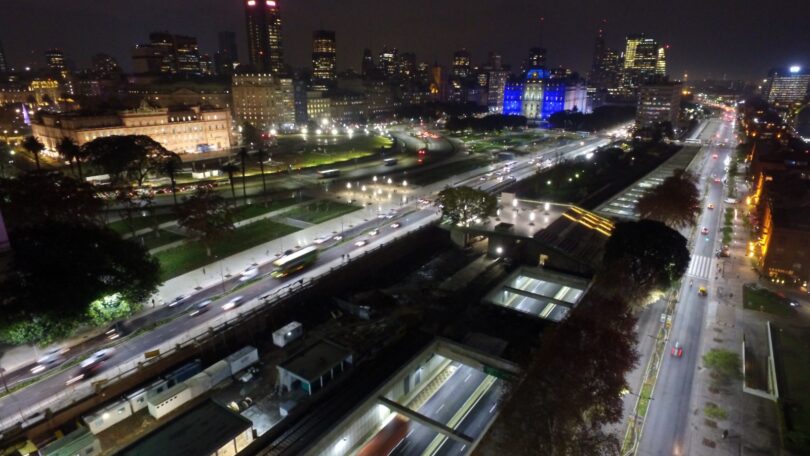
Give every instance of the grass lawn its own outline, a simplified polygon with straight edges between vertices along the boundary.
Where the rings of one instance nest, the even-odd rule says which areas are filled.
[[[143,243],[143,245],[148,249],[153,249],[179,240],[184,239],[184,236],[164,230],[158,230],[158,232],[151,231],[140,236],[133,238]]]
[[[297,228],[268,220],[262,220],[237,229],[227,237],[220,240],[211,248],[212,256],[208,258],[204,245],[196,241],[191,241],[180,247],[170,249],[159,253],[155,255],[161,263],[161,280],[166,280],[192,270],[202,267],[219,259],[224,258],[247,249],[297,231]]]
[[[810,330],[782,329],[773,326],[775,345],[775,354],[778,361],[777,366],[780,388],[780,411],[783,415],[783,445],[796,454],[810,454]]]
[[[293,139],[288,139],[286,143],[295,146],[288,147],[289,152],[281,154],[273,159],[285,162],[296,168],[304,168],[331,164],[369,156],[379,152],[380,148],[389,147],[394,143],[389,138],[378,136],[357,135],[350,139],[344,136],[336,138],[330,137],[323,137],[326,143],[316,141],[317,137],[311,135],[308,141],[301,140],[297,142]]]
[[[177,217],[171,213],[167,214],[159,214],[154,217],[143,216],[133,217],[132,222],[135,231],[146,228],[149,228],[156,224],[158,225],[173,220]],[[132,230],[127,220],[123,219],[109,223],[107,226],[120,234],[129,234]]]
[[[361,207],[332,201],[317,201],[295,208],[283,214],[286,217],[314,224],[317,224],[355,211],[361,209]]]
[[[748,284],[743,287],[743,299],[745,308],[770,313],[776,315],[787,317],[794,316],[794,310],[789,306],[789,302],[775,293],[763,288],[758,289]]]
[[[446,178],[455,175],[470,171],[474,169],[484,167],[492,163],[488,158],[482,157],[477,157],[472,159],[439,165],[433,168],[423,171],[416,170],[410,171],[414,174],[408,180],[416,185],[426,185]]]
[[[245,220],[288,207],[295,204],[307,201],[310,198],[285,198],[271,201],[266,206],[262,203],[256,203],[246,206],[240,206],[234,210],[234,222]]]

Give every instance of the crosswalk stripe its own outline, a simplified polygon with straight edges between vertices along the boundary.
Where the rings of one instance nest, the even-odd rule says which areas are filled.
[[[708,279],[710,273],[711,261],[711,257],[704,256],[700,255],[695,255],[692,259],[688,268],[687,275],[692,276],[697,278]]]

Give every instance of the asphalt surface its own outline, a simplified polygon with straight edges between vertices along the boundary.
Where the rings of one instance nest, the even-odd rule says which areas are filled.
[[[34,422],[42,418],[41,412],[48,407],[57,407],[69,396],[89,395],[94,381],[117,374],[124,364],[144,359],[144,353],[179,335],[190,331],[220,324],[247,308],[262,305],[256,299],[289,288],[294,289],[299,283],[326,272],[343,261],[343,255],[354,257],[391,238],[399,232],[433,223],[439,218],[436,207],[421,205],[414,202],[401,207],[395,219],[376,219],[346,231],[342,241],[331,240],[321,245],[319,258],[312,267],[295,275],[280,280],[269,277],[272,267],[270,263],[259,265],[259,278],[232,295],[226,293],[239,284],[238,277],[223,280],[221,284],[198,292],[173,307],[160,309],[136,324],[140,326],[170,318],[174,319],[134,338],[118,341],[114,352],[94,378],[79,378],[78,368],[67,369],[0,399],[0,427],[11,425],[16,421]],[[595,136],[579,142],[545,150],[514,160],[510,170],[512,179],[494,176],[482,180],[481,175],[504,165],[496,165],[464,173],[415,190],[412,200],[421,197],[429,198],[447,186],[472,185],[494,193],[518,181],[534,175],[539,167],[533,162],[555,158],[571,158],[591,152],[598,147],[610,143],[608,139]],[[224,294],[209,305],[209,311],[194,317],[189,316],[190,309],[197,303]],[[244,297],[242,309],[223,310],[221,306],[237,295]],[[374,237],[364,234],[374,228],[380,228],[380,233]],[[354,244],[359,239],[368,239],[368,245],[359,247]],[[396,229],[389,227],[395,220],[402,226]],[[69,360],[76,353],[75,349],[67,354]],[[109,342],[103,337],[95,341],[103,343]],[[87,352],[93,348],[89,345],[82,348]],[[131,324],[128,331],[137,329]]]
[[[732,124],[722,119],[712,119],[699,138],[705,140],[712,140],[715,144],[703,147],[699,159],[703,161],[699,173],[699,190],[704,191],[703,210],[700,215],[689,268],[684,278],[673,320],[673,324],[648,412],[638,453],[640,455],[684,455],[688,436],[688,420],[691,394],[698,364],[699,347],[704,328],[707,307],[718,291],[712,285],[716,273],[713,262],[715,252],[721,245],[722,236],[718,231],[722,226],[722,215],[725,186],[722,181],[725,176],[724,159],[734,152],[736,141]],[[677,340],[683,348],[683,355],[679,358],[670,355],[671,348]],[[698,290],[702,285],[708,289],[708,297],[698,296]],[[708,235],[699,233],[704,227],[708,228]],[[714,182],[713,176],[721,179],[721,184]],[[726,140],[730,147],[718,145]],[[715,209],[708,209],[708,204],[713,204]]]

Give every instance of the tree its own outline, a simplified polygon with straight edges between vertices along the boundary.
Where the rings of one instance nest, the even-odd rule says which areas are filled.
[[[240,160],[241,164],[242,183],[243,191],[243,199],[247,205],[246,184],[246,163],[249,157],[249,153],[245,147],[242,147],[237,154]]]
[[[229,162],[221,166],[220,170],[228,175],[229,182],[232,192],[232,196],[235,200],[236,197],[235,192],[234,179],[233,177],[235,172],[239,171],[239,167],[233,163]]]
[[[124,136],[113,136],[97,138],[83,146],[87,157],[100,167],[113,178],[115,183],[120,183],[124,180],[135,180],[138,186],[142,186],[145,179],[150,173],[159,172],[164,162],[172,157],[172,153],[167,150],[159,143],[144,135],[128,135]]]
[[[666,290],[686,272],[690,259],[686,240],[681,234],[658,221],[641,220],[637,222],[624,222],[616,224],[605,246],[601,267],[594,280],[594,288],[598,293],[611,298],[621,298],[632,304],[643,305],[652,292]]]
[[[694,175],[682,169],[675,171],[673,175],[667,178],[660,184],[652,189],[639,199],[636,208],[641,218],[660,221],[673,228],[678,229],[695,225],[700,211],[700,196]]]
[[[180,170],[182,165],[182,161],[178,155],[174,153],[170,153],[163,162],[162,167],[162,173],[169,177],[173,199],[173,202],[176,207],[177,204],[177,191],[176,180],[177,174]]]
[[[27,136],[24,140],[22,144],[24,149],[31,153],[35,161],[37,171],[40,169],[40,153],[46,148],[38,139],[33,136]]]
[[[738,354],[728,350],[714,348],[705,353],[702,358],[705,366],[711,370],[715,374],[713,382],[717,385],[726,384],[742,377],[741,361]]]
[[[245,121],[242,125],[242,131],[241,133],[243,146],[252,148],[256,147],[260,148],[262,146],[263,142],[261,131],[251,124]]]
[[[85,157],[82,150],[71,138],[64,137],[57,146],[57,150],[60,155],[61,156],[70,163],[71,171],[74,167],[74,163],[77,167],[79,180],[82,178],[81,160]]]
[[[0,141],[0,178],[5,178],[5,168],[9,159],[11,155],[12,149],[10,145],[4,141]]]
[[[96,191],[91,184],[74,179],[54,171],[35,171],[12,178],[0,178],[0,205],[6,224],[10,231],[26,226],[39,226],[55,221],[93,224],[100,223],[104,202],[97,196]]]
[[[133,238],[136,234],[134,220],[134,216],[141,211],[145,204],[138,193],[137,190],[131,187],[122,187],[116,190],[115,200],[118,205],[119,212],[126,222],[128,227],[130,228],[130,233]]]
[[[207,255],[211,257],[211,245],[217,240],[234,230],[233,214],[227,205],[226,201],[212,190],[207,188],[198,188],[191,197],[186,198],[182,204],[177,209],[179,225],[186,229],[192,237],[202,242],[206,248]]]
[[[117,293],[131,305],[134,312],[137,306],[155,291],[160,282],[158,262],[143,247],[134,241],[122,240],[118,234],[105,227],[56,221],[43,224],[26,226],[15,230],[11,240],[14,266],[1,287],[11,298],[4,301],[4,315],[8,315],[0,334],[28,334],[35,337],[38,330],[28,327],[29,322],[36,322],[61,333],[47,334],[48,338],[67,335],[76,326],[66,323],[87,321],[88,306],[95,301]],[[66,324],[59,326],[59,319],[64,319]]]
[[[606,427],[621,420],[623,409],[621,392],[628,387],[624,377],[637,363],[634,328],[636,321],[622,300],[595,300],[592,296],[585,298],[566,320],[544,334],[538,344],[540,348],[533,354],[523,377],[508,393],[500,416],[482,442],[480,449],[482,455],[542,455],[546,456],[591,455],[617,455],[621,443]]]
[[[442,209],[443,215],[447,218],[455,225],[462,224],[466,225],[475,218],[485,218],[494,214],[497,206],[497,201],[495,197],[486,192],[463,186],[462,187],[448,188],[440,192],[436,201],[436,205]]]

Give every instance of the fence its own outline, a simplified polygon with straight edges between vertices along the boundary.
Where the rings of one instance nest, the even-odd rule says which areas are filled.
[[[23,429],[40,422],[46,419],[46,410],[53,412],[66,409],[79,402],[86,400],[106,385],[114,383],[136,374],[141,370],[191,346],[203,344],[224,331],[238,327],[251,319],[271,310],[277,305],[295,294],[313,287],[321,280],[335,271],[348,266],[353,262],[379,251],[392,242],[399,241],[431,226],[437,215],[432,214],[410,227],[391,235],[378,245],[372,247],[345,261],[338,259],[319,267],[324,270],[320,274],[288,283],[260,296],[241,307],[243,311],[235,314],[225,313],[170,339],[151,349],[160,353],[156,356],[145,360],[141,354],[107,371],[102,373],[91,382],[78,383],[63,390],[57,394],[28,407],[17,407],[16,412],[8,413],[0,419],[0,431],[6,430],[20,423]],[[15,392],[7,397],[11,404],[16,403]],[[132,336],[118,341],[115,345],[121,345],[128,340],[132,340]]]

